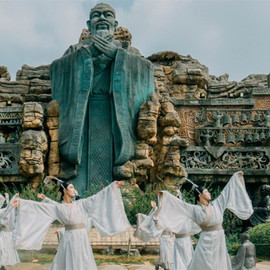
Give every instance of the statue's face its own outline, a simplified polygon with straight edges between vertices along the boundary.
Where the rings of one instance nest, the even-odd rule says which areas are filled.
[[[97,35],[104,37],[108,36],[112,38],[113,38],[114,34],[115,31],[118,23],[115,19],[114,11],[107,5],[99,5],[97,6],[91,10],[90,16],[90,20],[87,23],[92,36]]]

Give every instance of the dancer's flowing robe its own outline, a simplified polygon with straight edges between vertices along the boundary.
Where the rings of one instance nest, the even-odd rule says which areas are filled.
[[[111,236],[126,231],[130,226],[125,213],[120,191],[115,182],[96,194],[96,195],[67,204],[48,203],[36,202],[28,200],[20,200],[20,204],[18,208],[18,219],[15,233],[16,247],[19,249],[40,249],[44,238],[52,222],[56,220],[65,225],[66,229],[62,240],[59,245],[57,253],[50,268],[52,270],[59,270],[63,269],[68,270],[93,270],[97,269],[92,252],[88,236],[87,226],[87,222],[91,216],[94,225],[103,236]]]
[[[173,270],[180,270],[178,269],[184,270],[188,269],[188,265],[189,265],[192,259],[194,252],[192,241],[191,237],[188,235],[185,236],[177,238],[176,236],[174,243],[174,255]]]
[[[156,227],[155,221],[153,220],[153,216],[157,208],[156,209],[152,209],[148,216],[140,213],[137,216],[137,225],[135,233],[134,231],[134,236],[145,242],[147,242],[152,238],[159,238],[160,249],[160,253],[159,258],[157,262],[157,264],[165,269],[173,270],[173,259],[174,241],[174,237],[172,233]],[[143,227],[144,229],[141,228]]]
[[[188,219],[182,227],[178,231],[174,240],[172,236],[170,238],[170,244],[167,244],[167,248],[160,242],[160,248],[168,251],[170,255],[168,256],[170,259],[173,258],[173,263],[169,265],[173,266],[173,268],[168,268],[168,269],[179,270],[186,270],[191,261],[194,252],[191,238],[190,236],[198,233],[202,230],[192,219]],[[162,229],[154,219],[154,216],[157,209],[154,211],[152,210],[148,216],[143,214],[138,214],[137,221],[137,228],[134,234],[134,236],[140,239],[145,242],[149,241],[151,238],[155,238],[159,237],[162,242],[166,235],[163,236],[164,229]]]
[[[235,173],[223,190],[218,198],[216,199],[207,207],[200,205],[192,205],[180,200],[166,191],[162,192],[163,196],[161,197],[159,209],[155,214],[154,218],[157,219],[157,224],[165,229],[168,229],[175,233],[189,225],[186,221],[190,220],[194,221],[202,227],[202,232],[193,257],[188,269],[191,270],[231,270],[232,268],[229,256],[227,252],[224,230],[222,229],[221,225],[223,221],[223,215],[226,208],[228,209],[242,219],[248,219],[253,212],[252,204],[246,191],[243,175],[240,173]]]
[[[11,266],[20,263],[20,260],[17,252],[14,246],[14,242],[12,236],[13,232],[12,231],[14,227],[15,221],[15,210],[17,210],[9,205],[11,204],[16,197],[15,195],[8,204],[6,208],[0,209],[0,223],[1,228],[0,237],[0,267],[3,266]],[[2,196],[1,197],[0,207],[2,207],[3,203]]]

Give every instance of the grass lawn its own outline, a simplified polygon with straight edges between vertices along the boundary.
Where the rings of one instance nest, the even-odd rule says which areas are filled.
[[[94,253],[95,260],[98,266],[99,265],[107,263],[105,264],[142,264],[146,262],[148,262],[151,264],[155,264],[156,260],[157,260],[158,256],[153,255],[137,256],[130,256],[128,259],[127,255],[104,255],[96,253]],[[49,250],[34,251],[22,250],[18,251],[20,258],[21,262],[32,262],[36,259],[39,264],[50,264],[52,261],[55,255],[56,251],[52,249],[47,249]]]

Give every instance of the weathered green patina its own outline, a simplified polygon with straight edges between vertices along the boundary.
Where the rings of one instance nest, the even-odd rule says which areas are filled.
[[[87,189],[91,183],[100,183],[113,179],[112,170],[114,165],[121,165],[132,158],[134,154],[134,146],[136,139],[136,129],[137,115],[140,105],[147,100],[148,96],[154,92],[154,85],[153,66],[150,61],[143,58],[135,48],[123,46],[121,41],[113,39],[113,34],[117,26],[114,10],[108,4],[98,4],[90,11],[90,19],[87,23],[91,34],[91,38],[70,47],[62,57],[54,61],[51,66],[52,97],[59,101],[60,114],[59,145],[62,157],[72,164],[78,165],[77,175],[74,180],[81,191]]]

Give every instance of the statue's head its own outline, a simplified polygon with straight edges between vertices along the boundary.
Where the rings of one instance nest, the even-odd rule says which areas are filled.
[[[115,30],[116,30],[118,23],[115,19],[115,10],[109,5],[105,3],[100,3],[91,9],[88,22],[87,20],[88,29],[91,33],[91,35],[98,35],[104,37],[108,36],[111,38],[113,38]]]
[[[261,186],[260,191],[261,192],[261,196],[266,196],[270,194],[270,186],[266,184],[265,184]]]
[[[240,239],[241,243],[246,242],[244,241],[249,240],[250,236],[248,232],[247,231],[245,232],[240,235]]]

